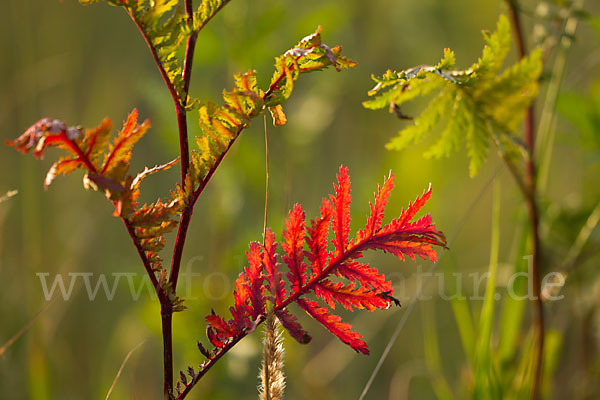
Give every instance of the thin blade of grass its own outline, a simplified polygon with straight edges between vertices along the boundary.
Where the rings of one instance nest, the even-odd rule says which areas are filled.
[[[512,385],[513,393],[508,393],[507,398],[518,400],[525,400],[530,399],[531,395],[533,379],[534,374],[533,369],[534,358],[533,333],[530,329],[523,343],[524,350],[521,355],[521,359],[513,380]]]
[[[500,236],[500,184],[498,179],[494,184],[492,227],[489,273],[483,305],[480,316],[478,327],[478,333],[474,373],[475,377],[474,398],[501,399],[501,390],[495,375],[491,351],[491,337],[494,319],[494,312],[496,288],[496,280],[498,265],[498,260]]]
[[[109,399],[124,368],[126,364],[131,356],[137,349],[143,345],[144,341],[142,341],[128,352],[120,366],[120,367],[113,381],[105,399],[105,400]]]
[[[44,307],[22,328],[12,337],[0,348],[0,356],[2,356],[20,337],[24,335],[39,318],[48,308],[51,305],[52,301],[46,303]]]
[[[518,247],[514,264],[513,277],[522,277],[510,282],[509,292],[504,302],[501,319],[499,334],[499,344],[498,353],[502,370],[506,369],[512,364],[519,347],[518,339],[522,323],[524,310],[527,300],[526,298],[528,289],[526,276],[528,268],[528,263],[523,258],[527,250],[527,245],[529,238],[526,219],[523,214],[520,219],[517,245]]]
[[[579,257],[585,245],[600,221],[600,203],[598,203],[587,219],[577,236],[575,241],[569,250],[562,264],[562,268],[560,269],[566,270],[574,268]]]

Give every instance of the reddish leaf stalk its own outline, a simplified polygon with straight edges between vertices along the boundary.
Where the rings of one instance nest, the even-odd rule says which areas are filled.
[[[541,297],[540,264],[539,212],[537,204],[536,177],[536,168],[534,159],[535,137],[535,119],[534,106],[530,105],[526,112],[524,131],[524,141],[528,155],[525,165],[525,186],[520,186],[527,204],[532,241],[532,276],[529,278],[533,280],[533,325],[535,341],[534,366],[534,379],[531,397],[534,400],[539,400],[541,393],[544,343],[544,320],[543,305]],[[523,59],[526,55],[526,47],[519,14],[515,0],[506,0],[512,25],[515,32],[515,37],[519,58]]]

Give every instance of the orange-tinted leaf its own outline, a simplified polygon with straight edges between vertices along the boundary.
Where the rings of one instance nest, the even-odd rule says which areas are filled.
[[[177,201],[173,200],[168,203],[163,203],[161,199],[149,205],[145,205],[138,209],[130,219],[130,221],[133,226],[148,227],[156,226],[167,220],[179,211],[179,205]]]
[[[87,129],[85,133],[85,140],[82,144],[82,150],[91,162],[96,168],[100,169],[100,159],[107,147],[111,131],[113,127],[111,119],[105,118],[98,127],[91,129]]]
[[[75,141],[81,137],[81,129],[77,127],[69,127],[63,122],[55,119],[47,118],[43,118],[27,129],[23,134],[13,141],[5,142],[10,146],[15,146],[17,150],[25,153],[34,148],[34,156],[38,158],[42,157],[44,150],[48,147],[54,146],[59,147],[68,151],[75,156],[79,156],[77,146]]]
[[[286,124],[287,122],[287,118],[285,114],[281,105],[279,103],[279,105],[268,107],[269,110],[273,119],[273,122],[274,126],[281,126]]]
[[[101,174],[108,176],[123,176],[123,165],[127,166],[126,171],[132,154],[131,151],[136,142],[146,133],[150,126],[149,120],[144,121],[140,126],[137,122],[138,113],[135,108],[129,115],[122,129],[109,147],[109,152],[106,154],[101,171]]]
[[[46,190],[51,183],[52,183],[56,176],[60,174],[66,175],[66,174],[70,173],[82,165],[81,161],[77,158],[67,157],[63,157],[52,165],[47,174],[44,183],[44,187]]]

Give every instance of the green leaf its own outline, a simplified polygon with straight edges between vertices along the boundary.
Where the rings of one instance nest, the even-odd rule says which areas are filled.
[[[199,31],[231,0],[202,0],[202,1],[197,10],[194,14],[194,19],[193,28],[195,31]]]
[[[397,72],[389,70],[382,76],[373,78],[377,85],[367,93],[373,98],[362,103],[368,109],[388,108],[390,112],[398,114],[399,106],[418,97],[424,97],[434,92],[439,92],[419,116],[415,118],[412,125],[400,130],[399,136],[387,143],[387,149],[401,150],[410,144],[419,142],[438,126],[442,125],[441,136],[425,153],[425,157],[436,157],[447,156],[460,149],[462,143],[466,142],[467,151],[470,161],[469,166],[470,176],[475,176],[486,159],[490,141],[498,143],[498,150],[511,159],[524,156],[512,133],[519,128],[525,110],[538,94],[538,80],[542,70],[542,52],[537,49],[504,72],[500,71],[511,44],[510,24],[506,16],[500,16],[495,33],[484,33],[486,44],[480,58],[468,70],[450,70],[455,64],[455,54],[446,48],[442,60],[433,66],[420,66]]]
[[[414,125],[411,125],[401,131],[399,135],[391,140],[386,146],[387,149],[400,150],[411,144],[421,141],[437,124],[451,104],[454,99],[452,95],[451,91],[443,91],[434,98],[423,112],[414,121]]]

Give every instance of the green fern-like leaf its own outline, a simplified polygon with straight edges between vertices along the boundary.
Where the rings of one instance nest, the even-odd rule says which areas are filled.
[[[196,31],[198,31],[202,29],[230,0],[203,0],[194,15],[194,22],[193,26]]]
[[[437,92],[421,114],[413,120],[413,124],[401,130],[399,134],[386,145],[388,149],[400,150],[423,139],[437,126],[441,126],[441,137],[426,151],[425,156],[438,158],[456,152],[465,142],[470,162],[470,176],[476,175],[486,158],[490,142],[494,141],[505,155],[514,158],[523,154],[513,133],[518,128],[525,110],[537,95],[539,78],[542,68],[540,50],[534,50],[529,56],[502,72],[501,68],[510,48],[511,40],[510,25],[506,16],[500,16],[495,33],[483,33],[486,43],[481,56],[468,70],[454,70],[455,56],[451,50],[445,49],[443,58],[436,66],[420,66],[398,72],[389,70],[382,76],[373,78],[377,85],[367,94],[373,97],[362,104],[371,110],[389,107],[389,111],[404,119],[399,107],[410,100]]]

